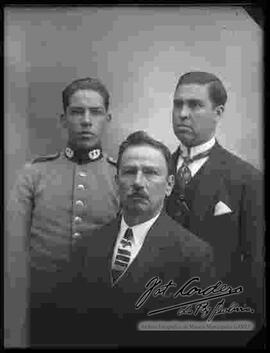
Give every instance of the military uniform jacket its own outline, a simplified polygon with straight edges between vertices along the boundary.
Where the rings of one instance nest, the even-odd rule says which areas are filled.
[[[118,201],[114,179],[116,167],[109,162],[106,156],[99,160],[84,164],[78,164],[70,161],[62,153],[58,158],[47,160],[38,160],[26,165],[23,171],[19,176],[12,199],[12,204],[10,210],[14,216],[12,228],[17,235],[29,241],[31,250],[31,263],[33,267],[51,272],[59,271],[66,262],[72,261],[72,257],[79,239],[86,237],[90,237],[93,230],[109,222],[116,214],[118,210]]]
[[[245,288],[245,292],[251,305],[255,306],[262,317],[263,303],[263,283],[264,267],[263,258],[264,252],[263,247],[264,231],[263,195],[262,175],[258,170],[223,148],[216,142],[207,161],[187,185],[184,197],[190,210],[186,210],[178,201],[181,192],[175,187],[167,202],[166,208],[169,215],[197,235],[212,244],[214,251],[215,264],[220,278],[233,285],[242,284]],[[215,216],[215,208],[220,201],[226,205],[232,211]],[[175,170],[178,156],[176,151],[173,155]]]
[[[79,247],[80,240],[85,237],[91,237],[92,231],[107,223],[116,216],[119,206],[114,177],[116,173],[116,167],[106,155],[99,159],[85,164],[77,164],[66,157],[64,153],[38,158],[31,163],[26,164],[19,176],[10,198],[7,211],[7,273],[10,277],[7,283],[7,294],[9,289],[9,298],[14,315],[17,311],[16,321],[20,326],[28,294],[27,289],[30,285],[32,293],[46,293],[50,295],[51,291],[62,282],[72,281],[80,267],[80,261],[83,249]],[[30,284],[30,269],[32,269]],[[19,298],[15,298],[19,292]]]

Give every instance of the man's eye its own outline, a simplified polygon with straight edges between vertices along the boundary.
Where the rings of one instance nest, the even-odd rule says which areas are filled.
[[[100,109],[90,109],[90,113],[93,115],[99,115],[105,113]]]
[[[182,108],[183,104],[183,102],[179,101],[174,101],[174,108],[178,109]]]
[[[84,114],[84,109],[80,108],[72,107],[74,108],[70,108],[70,110],[69,110],[71,115],[80,115]]]
[[[155,170],[151,169],[148,169],[144,170],[144,173],[147,175],[156,175],[159,173]]]
[[[135,171],[130,169],[125,169],[127,170],[123,170],[122,173],[124,175],[131,175],[135,174]]]
[[[70,107],[69,109],[69,113],[72,115],[84,115],[86,110],[84,108],[76,107]],[[96,108],[89,108],[89,113],[94,116],[104,114],[104,111],[102,109]]]
[[[189,108],[198,108],[202,106],[203,105],[199,102],[195,101],[194,102],[190,102],[189,106],[191,107]]]

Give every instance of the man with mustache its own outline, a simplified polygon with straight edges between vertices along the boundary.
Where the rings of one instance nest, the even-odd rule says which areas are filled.
[[[162,332],[160,333],[140,331],[136,328],[140,320],[152,319],[146,315],[150,310],[166,306],[170,303],[177,304],[182,299],[172,300],[172,294],[176,289],[176,285],[182,284],[193,276],[200,276],[200,286],[213,281],[214,269],[212,265],[212,254],[210,246],[205,242],[201,240],[166,215],[163,209],[165,197],[169,196],[173,187],[174,179],[172,173],[171,154],[167,147],[160,142],[155,140],[142,131],[133,132],[121,145],[118,153],[116,180],[122,207],[121,214],[113,221],[95,232],[91,238],[86,239],[84,244],[87,248],[87,253],[84,270],[85,284],[85,289],[78,294],[77,301],[84,302],[85,312],[80,315],[81,322],[76,324],[79,333],[78,342],[82,344],[113,344],[129,346],[148,345],[183,345],[191,339],[185,340],[175,333]],[[137,303],[145,303],[139,300],[150,280],[151,284],[159,284],[160,295],[155,294],[153,298],[148,299],[143,306]],[[177,314],[175,310],[169,313],[169,319],[177,319]],[[153,320],[162,320],[167,317],[165,313]],[[167,289],[166,296],[161,295]]]
[[[63,90],[63,113],[61,117],[62,126],[67,130],[67,145],[63,152],[37,158],[25,166],[18,179],[10,199],[8,210],[7,261],[7,274],[8,273],[6,306],[10,321],[6,327],[10,327],[9,338],[11,344],[21,346],[27,344],[36,345],[53,344],[61,341],[65,335],[65,325],[71,320],[64,317],[66,311],[61,309],[68,307],[73,290],[77,291],[76,282],[84,249],[79,246],[80,240],[92,236],[92,232],[115,217],[119,208],[119,204],[114,177],[116,172],[116,163],[102,151],[101,137],[106,125],[111,121],[111,115],[109,109],[109,92],[100,80],[91,77],[75,80]],[[28,331],[29,327],[28,313],[29,299],[31,304],[30,335]]]
[[[223,148],[215,138],[216,128],[222,116],[227,98],[227,94],[223,84],[215,75],[205,72],[189,72],[180,77],[175,90],[173,104],[173,129],[180,143],[178,148],[173,155],[175,174],[175,186],[166,205],[167,213],[175,220],[213,246],[219,278],[233,285],[241,284],[245,287],[246,302],[257,309],[257,327],[261,326],[263,305],[263,242],[264,228],[263,207],[262,176],[260,172],[248,163]],[[254,314],[250,319],[256,319]]]

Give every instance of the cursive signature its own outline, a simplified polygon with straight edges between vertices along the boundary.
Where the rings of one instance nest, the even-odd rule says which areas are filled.
[[[177,285],[173,280],[168,281],[168,283],[164,285],[162,281],[157,275],[149,280],[145,286],[146,290],[139,298],[136,303],[135,306],[136,310],[142,306],[147,302],[151,295],[154,297],[160,296],[166,296],[164,295],[171,296],[168,292],[169,288],[174,287],[178,286]]]
[[[238,295],[244,292],[243,286],[238,286],[234,288],[223,282],[219,281],[205,288],[201,288],[193,283],[200,282],[200,277],[193,277],[187,281],[178,289],[174,293],[171,289],[177,287],[177,284],[171,279],[165,284],[158,276],[154,276],[146,283],[145,288],[146,289],[139,297],[135,304],[135,308],[138,309],[142,307],[151,297],[156,297],[160,296],[167,297],[171,297],[175,299],[180,296],[189,298],[195,295],[201,296],[202,298],[192,300],[184,303],[180,303],[157,309],[148,312],[148,316],[156,315],[168,311],[178,309],[177,315],[182,315],[184,314],[197,316],[199,312],[204,317],[208,316],[210,320],[216,315],[236,312],[252,312],[253,309],[246,307],[240,307],[237,303],[233,302],[229,308],[224,308],[225,299],[218,302],[214,308],[210,307],[209,302],[210,300],[227,297],[233,295]],[[195,308],[193,311],[193,304]]]
[[[247,306],[240,306],[237,302],[233,302],[228,305],[230,306],[225,307],[225,300],[224,298],[219,301],[212,307],[209,302],[210,301],[205,301],[197,304],[186,304],[182,307],[177,310],[177,316],[188,315],[192,315],[196,317],[200,315],[202,319],[207,319],[208,322],[211,322],[215,316],[220,315],[237,313],[242,312],[255,313],[254,309]],[[193,306],[194,305],[194,309]]]

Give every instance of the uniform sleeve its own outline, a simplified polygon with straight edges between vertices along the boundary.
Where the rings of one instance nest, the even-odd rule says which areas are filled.
[[[33,196],[34,192],[33,181],[33,171],[30,165],[26,165],[19,175],[15,184],[9,196],[6,215],[6,223],[5,280],[5,345],[11,347],[25,347],[28,343],[28,329],[29,289],[29,268],[28,264],[29,254],[29,241],[30,235],[31,217],[33,206]]]

